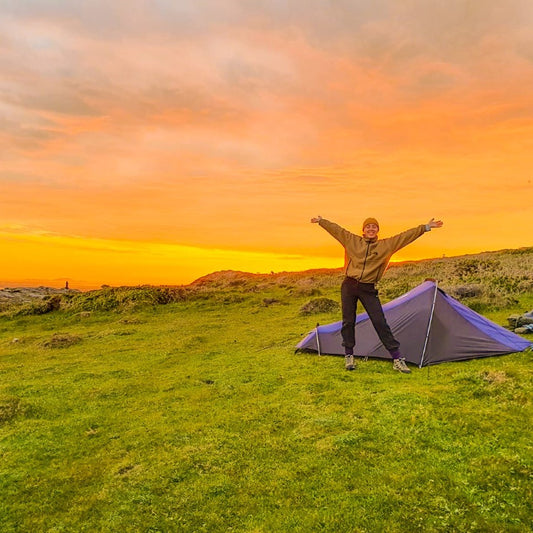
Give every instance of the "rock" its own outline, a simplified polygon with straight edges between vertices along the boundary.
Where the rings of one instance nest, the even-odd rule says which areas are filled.
[[[527,313],[521,314],[515,314],[511,315],[507,318],[510,328],[513,329],[528,325],[533,324],[533,316],[530,316],[531,312]]]
[[[521,315],[517,314],[512,314],[514,315],[510,315],[507,319],[510,327],[512,328],[516,328],[518,325],[518,320],[520,319]]]
[[[0,289],[0,311],[8,309],[14,306],[19,306],[24,304],[42,301],[46,299],[57,299],[52,301],[58,301],[62,294],[66,294],[79,293],[80,291],[76,289],[59,289],[40,286],[42,287],[26,287],[6,288]]]

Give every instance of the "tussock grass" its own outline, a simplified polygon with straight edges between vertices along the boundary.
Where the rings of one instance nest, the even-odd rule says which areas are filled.
[[[336,311],[340,311],[340,306],[338,302],[329,298],[315,298],[311,300],[306,303],[301,307],[300,312],[303,315],[308,315]]]
[[[43,342],[43,346],[47,348],[66,348],[78,343],[81,342],[81,337],[77,335],[54,333],[51,338]]]
[[[185,298],[168,303],[111,307],[81,303],[45,314],[0,317],[0,522],[5,533],[22,531],[307,532],[369,532],[530,531],[533,470],[529,426],[532,418],[533,356],[531,352],[436,366],[404,375],[392,371],[390,362],[379,360],[360,361],[355,372],[345,372],[343,358],[294,353],[295,344],[319,322],[328,323],[339,319],[338,311],[323,311],[311,317],[299,314],[315,285],[325,297],[338,300],[339,272],[217,278],[216,288],[206,279]],[[486,314],[502,325],[508,313],[533,308],[533,293],[515,294],[516,305]],[[398,284],[418,284],[418,265],[402,266],[414,270],[412,277],[394,279],[395,266],[391,271],[390,291]],[[82,339],[68,346],[44,346],[54,336]],[[118,301],[120,291],[104,291],[105,298]]]

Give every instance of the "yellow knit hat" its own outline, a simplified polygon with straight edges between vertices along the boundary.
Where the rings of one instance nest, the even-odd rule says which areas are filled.
[[[369,217],[370,218],[366,218],[363,223],[363,230],[369,224],[375,224],[378,228],[379,231],[379,224],[377,220],[375,218]]]

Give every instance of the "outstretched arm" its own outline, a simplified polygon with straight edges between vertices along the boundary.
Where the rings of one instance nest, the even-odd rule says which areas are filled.
[[[391,244],[395,252],[414,241],[426,232],[430,231],[434,228],[439,228],[443,226],[443,222],[440,220],[436,221],[433,217],[427,224],[423,224],[419,226],[403,232],[388,239]]]
[[[352,235],[351,233],[337,224],[323,218],[320,215],[311,219],[311,223],[317,223],[329,233],[336,239],[344,246],[346,242]]]

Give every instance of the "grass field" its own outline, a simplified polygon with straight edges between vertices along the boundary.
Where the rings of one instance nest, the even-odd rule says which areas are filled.
[[[531,432],[532,352],[414,369],[411,375],[396,374],[386,360],[360,361],[356,372],[343,371],[343,358],[294,353],[294,345],[317,324],[339,320],[336,311],[307,316],[299,313],[313,291],[280,283],[251,290],[238,282],[220,292],[163,305],[133,305],[106,311],[63,309],[40,315],[4,315],[0,320],[0,531],[5,532],[316,532],[530,532],[533,517]],[[503,325],[508,314],[533,309],[533,293],[524,291],[508,308],[483,313]],[[321,296],[338,298],[335,282],[322,285]]]

